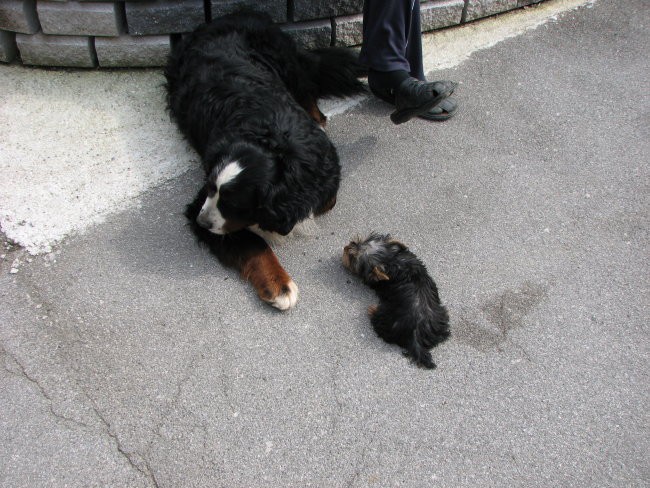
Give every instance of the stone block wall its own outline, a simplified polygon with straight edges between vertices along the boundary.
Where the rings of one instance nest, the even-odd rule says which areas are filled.
[[[244,8],[265,12],[289,34],[305,47],[352,46],[361,44],[363,0],[139,0],[125,1],[103,0],[0,0],[0,62],[16,61],[31,65],[86,68],[101,67],[156,67],[164,65],[172,43],[180,35],[213,18]],[[425,32],[456,25],[536,3],[543,0],[421,0],[422,28]]]

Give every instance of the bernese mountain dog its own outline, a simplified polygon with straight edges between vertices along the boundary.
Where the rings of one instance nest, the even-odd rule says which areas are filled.
[[[327,48],[309,51],[302,49],[266,15],[250,12],[240,12],[216,19],[184,37],[172,50],[165,71],[168,109],[180,130],[200,156],[207,178],[193,202],[187,206],[185,214],[196,237],[224,264],[238,269],[243,277],[251,282],[262,300],[281,310],[289,309],[297,303],[298,288],[279,262],[263,236],[268,232],[286,235],[300,222],[312,216],[324,213],[334,206],[340,179],[340,164],[336,149],[323,130],[326,119],[316,103],[321,98],[350,96],[366,90],[359,78],[366,74],[353,53],[342,48]]]

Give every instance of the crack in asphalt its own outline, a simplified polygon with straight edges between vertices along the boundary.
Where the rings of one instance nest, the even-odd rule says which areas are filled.
[[[143,475],[146,476],[155,488],[159,488],[160,485],[153,470],[145,457],[136,452],[130,452],[125,449],[117,434],[113,430],[111,424],[101,412],[94,401],[86,395],[92,406],[93,411],[105,428],[105,432],[114,442],[117,450],[124,459],[136,470]]]
[[[36,388],[40,395],[46,399],[48,403],[48,411],[56,418],[63,421],[72,423],[85,428],[89,428],[90,426],[80,421],[57,412],[54,407],[54,400],[37,378],[28,372],[26,368],[16,356],[16,355],[7,350],[4,346],[0,345],[0,353],[6,356],[16,367],[19,371],[15,371],[8,367],[5,359],[4,369],[10,374],[17,377],[23,378]]]
[[[36,377],[28,372],[26,367],[17,357],[4,346],[0,344],[0,355],[5,355],[4,367],[5,371],[10,374],[28,381],[48,403],[48,409],[52,416],[61,421],[70,423],[88,429],[92,429],[93,427],[85,423],[57,412],[54,407],[54,400],[47,390]],[[114,433],[110,423],[97,407],[94,401],[84,392],[84,395],[90,403],[94,414],[104,427],[104,431],[112,440],[115,444],[117,450],[124,459],[135,469],[140,473],[147,477],[155,488],[160,486],[156,478],[155,473],[145,458],[137,453],[130,453],[123,446],[118,436]],[[8,358],[13,363],[18,371],[16,371],[6,364]],[[133,459],[137,455],[143,467]]]
[[[360,459],[353,470],[352,477],[345,487],[352,488],[355,482],[360,478],[361,474],[368,464],[367,461],[367,453],[370,445],[374,444],[376,436],[376,431],[373,431],[370,436],[369,440],[364,444],[362,449]]]
[[[179,400],[182,394],[183,387],[187,384],[194,375],[197,363],[201,360],[205,358],[205,350],[209,347],[205,344],[196,356],[191,359],[190,363],[187,367],[185,373],[176,386],[175,392],[164,411],[154,429],[154,434],[159,437],[162,437],[161,429]],[[153,439],[148,443],[147,450],[151,448],[153,441]]]

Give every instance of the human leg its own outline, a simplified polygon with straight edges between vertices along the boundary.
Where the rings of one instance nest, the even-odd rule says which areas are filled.
[[[426,83],[423,67],[419,0],[364,0],[363,43],[359,61],[369,67],[368,83],[371,91],[378,97],[396,106],[396,111],[391,115],[391,119],[398,124],[430,111],[452,93],[455,85],[448,82]],[[446,110],[435,109],[436,115]]]

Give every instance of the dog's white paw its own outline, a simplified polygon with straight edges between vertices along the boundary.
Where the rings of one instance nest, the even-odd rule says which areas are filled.
[[[294,281],[292,280],[284,287],[284,291],[272,300],[268,302],[274,307],[280,310],[284,311],[294,307],[298,300],[298,288]]]

